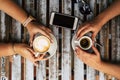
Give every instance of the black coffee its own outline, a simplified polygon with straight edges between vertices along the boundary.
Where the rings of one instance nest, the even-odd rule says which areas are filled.
[[[83,38],[80,42],[81,47],[84,48],[88,48],[90,45],[90,40],[86,38]]]

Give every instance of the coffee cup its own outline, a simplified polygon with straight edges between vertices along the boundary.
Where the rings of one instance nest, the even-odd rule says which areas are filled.
[[[89,50],[92,46],[93,43],[92,40],[89,36],[84,36],[80,38],[78,42],[81,49],[85,50]]]
[[[37,55],[39,54],[43,54],[47,52],[49,50],[50,46],[50,41],[46,36],[42,35],[37,35],[37,37],[35,37],[34,41],[33,39],[33,48]]]

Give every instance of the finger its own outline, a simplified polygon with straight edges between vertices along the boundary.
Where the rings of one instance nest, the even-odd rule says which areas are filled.
[[[81,54],[81,50],[78,46],[76,47],[75,48],[76,54],[79,56]]]
[[[85,27],[80,27],[77,32],[76,35],[76,37],[77,39],[80,33]]]
[[[53,33],[52,32],[48,27],[47,30],[49,33]]]
[[[89,28],[84,28],[80,33],[78,36],[78,38],[79,40],[82,36],[91,31],[91,29]]]
[[[97,47],[96,49],[93,45],[92,48],[96,55],[100,55],[98,49],[97,51]]]
[[[39,58],[43,59],[46,54],[44,54]]]
[[[38,62],[33,62],[33,63],[37,68],[39,64]]]
[[[40,33],[47,37],[50,41],[51,42],[53,42],[52,37],[51,39],[50,33],[45,32],[47,31],[42,30]]]
[[[77,55],[82,59],[87,58],[85,57],[90,57],[91,55],[91,54],[87,52],[82,50],[81,48],[77,47]]]
[[[33,41],[34,37],[32,34],[30,37],[30,47],[34,46],[33,45]]]
[[[43,60],[43,59],[46,54],[43,54],[43,55],[36,58],[35,61]]]
[[[77,57],[81,60],[83,60],[82,53],[82,52],[79,47],[76,47],[75,52],[77,53],[75,53]]]
[[[92,40],[95,41],[96,33],[93,33],[92,36]]]
[[[29,47],[28,46],[27,51],[28,49],[31,54],[33,58],[34,57],[35,58],[34,56],[35,54],[35,52]]]
[[[52,33],[52,31],[48,28],[44,26],[41,26],[42,29],[50,33]]]
[[[14,54],[12,57],[12,55],[9,57],[9,61],[13,63],[14,59]]]

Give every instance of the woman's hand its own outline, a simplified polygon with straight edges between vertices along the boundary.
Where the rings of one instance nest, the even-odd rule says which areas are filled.
[[[31,49],[28,45],[24,44],[14,44],[14,51],[19,54],[23,57],[29,60],[36,66],[38,66],[38,65],[37,61],[42,60],[43,60],[44,55],[41,56],[36,58],[34,55],[36,53],[32,50],[34,49]]]
[[[78,39],[84,35],[89,32],[90,32],[94,33],[92,35],[92,39],[94,42],[94,38],[95,38],[97,34],[100,30],[102,26],[102,24],[101,24],[99,19],[94,19],[94,20],[87,22],[86,22],[81,25],[80,26],[76,34],[77,39]]]
[[[52,31],[48,28],[44,26],[39,24],[40,23],[35,22],[31,22],[26,26],[28,31],[30,35],[30,43],[32,44],[33,39],[35,35],[35,34],[40,33],[45,36],[49,38],[52,43],[52,38],[50,37],[50,33],[52,33]]]
[[[79,59],[83,61],[83,62],[89,66],[90,66],[98,70],[99,68],[100,70],[99,66],[100,67],[102,62],[100,56],[100,54],[97,49],[93,46],[92,45],[92,50],[93,48],[94,53],[88,53],[82,50],[78,47],[76,47],[75,52],[75,53]]]

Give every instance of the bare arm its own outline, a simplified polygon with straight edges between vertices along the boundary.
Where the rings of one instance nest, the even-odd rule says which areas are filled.
[[[31,48],[27,45],[26,44],[18,43],[14,44],[14,45],[10,43],[6,44],[7,43],[0,43],[0,57],[4,56],[8,56],[16,54],[18,54],[27,59],[34,63],[34,65],[38,66],[38,62],[37,64],[36,61],[42,60],[44,56],[43,54],[42,56],[35,58],[37,57],[34,57],[35,52],[34,52],[32,48]]]
[[[120,79],[120,64],[115,64],[104,62],[101,60],[100,55],[100,54],[97,49],[93,46],[94,47],[92,47],[95,53],[91,54],[92,53],[88,53],[82,50],[78,47],[76,47],[75,52],[79,59],[83,61],[83,62],[89,66],[94,68],[95,69],[100,71],[111,75],[119,79]]]
[[[111,75],[119,79],[120,79],[120,64],[115,64],[104,62],[103,61],[100,65],[100,68],[97,69],[103,72]]]
[[[108,21],[116,16],[120,15],[120,8],[119,10],[120,6],[120,0],[116,0],[116,1],[112,3],[109,7],[102,12],[92,20],[88,22],[86,22],[81,25],[80,26],[76,34],[76,37],[79,38],[83,36],[85,34],[89,32],[93,32],[92,38],[94,41],[94,39],[98,33],[105,23],[109,22]]]
[[[28,14],[20,7],[14,2],[12,1],[14,0],[0,0],[0,10],[4,11],[6,13],[18,21],[22,24],[26,21],[27,18],[28,20]],[[46,27],[42,25],[37,23],[38,22],[30,22],[32,21],[28,22],[28,24],[24,27],[26,27],[30,35],[30,43],[32,44],[33,37],[34,37],[36,33],[40,33],[44,35],[50,39],[52,41],[51,37],[50,36],[51,30]]]
[[[110,6],[97,16],[97,18],[101,19],[98,21],[100,21],[102,26],[111,19],[115,17],[116,16],[120,15],[120,0],[115,0]]]
[[[12,47],[12,44],[9,43],[9,44],[0,43],[0,57],[4,56],[8,56],[13,55],[15,54]]]
[[[0,10],[4,11],[6,13],[12,17],[17,20],[21,23],[23,23],[27,18],[28,17],[26,12],[15,3],[11,0],[0,0]]]

